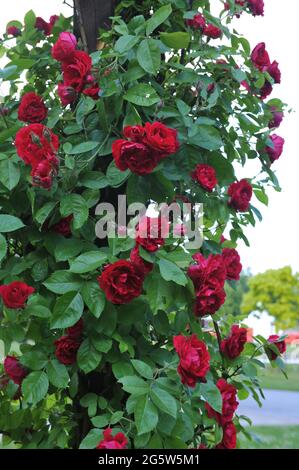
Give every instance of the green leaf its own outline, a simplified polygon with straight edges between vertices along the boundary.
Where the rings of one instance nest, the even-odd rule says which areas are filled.
[[[211,154],[208,159],[208,163],[214,168],[216,172],[217,178],[220,184],[227,184],[231,183],[234,179],[235,178],[234,173],[234,168],[232,164],[225,158],[218,154]]]
[[[98,171],[88,171],[83,173],[80,177],[80,185],[90,189],[101,189],[107,187],[109,184],[108,179],[107,181],[106,175]]]
[[[88,219],[89,211],[87,204],[84,198],[77,194],[71,194],[64,196],[61,202],[60,210],[62,217],[66,217],[69,215],[73,214],[74,218],[73,225],[74,229],[78,229],[82,227],[87,220]]]
[[[0,234],[0,262],[6,256],[7,250],[7,244],[6,240],[4,236]]]
[[[151,106],[159,102],[160,98],[156,92],[154,88],[147,84],[141,83],[143,84],[137,84],[130,88],[124,96],[124,99],[136,105],[146,107]]]
[[[79,276],[76,276],[68,271],[62,270],[55,272],[43,283],[46,288],[52,292],[59,294],[64,294],[71,291],[77,291],[81,288],[82,282]]]
[[[268,196],[267,195],[264,190],[254,189],[254,193],[257,198],[259,201],[267,206],[268,206],[269,200]]]
[[[48,202],[39,209],[36,213],[34,217],[35,220],[41,225],[45,224],[44,223],[51,213],[56,205],[56,202],[52,201],[51,201],[49,202]]]
[[[122,171],[117,168],[115,164],[114,160],[112,160],[107,169],[106,177],[108,182],[110,186],[114,187],[118,187],[128,178],[130,174],[130,170]]]
[[[20,177],[20,169],[18,165],[10,159],[5,159],[0,161],[0,182],[10,191],[16,187],[19,181]]]
[[[151,18],[147,21],[146,26],[146,35],[148,36],[161,24],[165,22],[165,21],[169,16],[172,12],[172,8],[170,4],[161,7],[155,12],[153,14]]]
[[[154,404],[163,412],[175,418],[177,417],[177,403],[176,401],[170,393],[156,386],[153,386],[150,390],[150,397]]]
[[[142,361],[133,359],[131,362],[136,371],[143,377],[147,378],[148,379],[152,379],[153,377],[153,373],[151,368],[149,365]]]
[[[98,429],[93,429],[89,431],[89,432],[82,441],[79,447],[79,449],[95,449],[101,440],[102,440],[103,436],[102,432]]]
[[[207,383],[201,383],[200,386],[200,392],[203,397],[207,402],[216,412],[221,413],[222,413],[222,396],[219,390],[215,384],[215,383],[211,381],[207,381]]]
[[[55,359],[53,359],[48,363],[47,368],[47,372],[49,380],[55,387],[64,389],[68,386],[69,380],[69,375],[66,366],[62,364]]]
[[[99,318],[103,311],[105,307],[106,302],[106,298],[104,292],[100,288],[97,282],[90,281],[85,283],[81,289],[81,293],[84,301],[91,313],[97,318]]]
[[[64,328],[69,327],[73,325],[81,318],[84,308],[84,304],[82,298],[80,294],[76,292],[69,292],[58,298],[54,307],[53,315],[51,321],[51,329],[58,328]]]
[[[137,50],[137,59],[139,64],[144,70],[150,74],[156,74],[160,68],[161,64],[161,52],[158,44],[156,40],[150,39],[144,39],[140,44]]]
[[[124,35],[119,38],[116,42],[114,47],[115,51],[119,53],[119,54],[123,54],[129,51],[138,43],[139,39],[139,37],[131,35]]]
[[[25,26],[26,30],[30,30],[34,28],[35,28],[36,16],[33,10],[30,10],[25,14],[24,21]]]
[[[214,127],[207,125],[204,124],[200,125],[194,125],[189,134],[189,143],[200,147],[209,150],[216,150],[220,148],[223,144],[219,131]]]
[[[33,370],[39,370],[44,368],[48,361],[47,357],[43,352],[34,350],[23,354],[20,359],[20,362],[26,367]]]
[[[188,283],[188,279],[184,273],[176,264],[172,262],[162,258],[158,262],[161,274],[162,277],[167,281],[172,281],[180,285],[184,286]]]
[[[109,414],[103,414],[105,415],[93,417],[92,420],[91,419],[93,425],[98,428],[102,428],[106,427],[109,423]]]
[[[77,359],[78,365],[82,371],[86,374],[94,370],[99,364],[102,358],[102,354],[94,348],[89,339],[87,338],[81,345],[78,351]]]
[[[140,377],[134,376],[125,376],[127,377],[123,377],[118,380],[122,385],[124,390],[129,393],[131,394],[138,395],[143,395],[147,393],[149,389],[149,385],[142,379]]]
[[[70,264],[70,271],[73,273],[87,273],[96,269],[101,266],[105,262],[107,258],[107,254],[102,252],[99,250],[97,251],[92,251],[82,254],[78,257],[72,262]]]
[[[76,115],[76,119],[78,126],[82,126],[84,120],[87,115],[93,110],[96,105],[96,102],[92,98],[83,96],[81,94],[81,98],[79,103],[77,107]]]
[[[26,401],[35,405],[45,397],[48,391],[49,383],[48,377],[45,372],[41,371],[37,372],[32,372],[23,380],[22,385],[22,392]]]
[[[22,221],[18,218],[14,216],[5,214],[0,214],[0,233],[12,232],[20,229],[24,227],[25,226]]]
[[[162,42],[167,46],[171,48],[176,50],[181,49],[188,48],[190,40],[190,36],[189,33],[185,32],[172,32],[170,33],[161,33],[160,36]]]
[[[89,141],[85,142],[83,142],[73,147],[72,148],[67,154],[74,155],[85,153],[95,149],[95,148],[99,146],[99,142]]]
[[[158,413],[157,409],[154,405],[150,399],[148,395],[145,395],[140,397],[137,401],[134,413],[135,421],[138,433],[139,434],[143,434],[151,431],[156,428],[158,421]]]

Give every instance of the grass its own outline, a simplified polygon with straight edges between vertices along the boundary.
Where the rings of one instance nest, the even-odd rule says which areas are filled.
[[[278,390],[299,391],[299,365],[295,365],[287,365],[287,369],[286,371],[288,375],[288,379],[287,380],[278,368],[272,368],[268,366],[260,372],[260,377],[262,381],[262,387],[268,389]]]
[[[299,426],[256,426],[249,429],[253,439],[252,442],[244,437],[240,438],[240,448],[243,449],[299,449]]]

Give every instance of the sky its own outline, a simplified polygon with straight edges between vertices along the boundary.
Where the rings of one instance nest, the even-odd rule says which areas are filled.
[[[277,0],[265,0],[265,16],[255,18],[247,14],[243,14],[240,19],[235,19],[233,24],[238,31],[248,38],[253,48],[258,42],[265,42],[271,59],[279,62],[282,73],[282,83],[275,86],[271,97],[276,97],[281,99],[293,109],[298,111],[287,115],[276,133],[284,137],[286,141],[283,155],[273,168],[276,172],[282,189],[280,193],[273,191],[269,193],[269,206],[257,206],[261,209],[263,216],[263,221],[257,224],[255,228],[247,228],[245,233],[251,244],[250,249],[240,242],[238,248],[244,268],[250,268],[254,274],[268,269],[291,265],[295,273],[299,271],[299,251],[297,247],[299,235],[299,212],[296,208],[296,200],[298,200],[299,178],[298,146],[297,131],[299,135],[299,122],[298,118],[299,104],[298,69],[297,59],[298,55],[298,32],[299,2],[295,0],[286,0],[282,3]],[[7,22],[14,19],[22,21],[24,15],[29,9],[33,9],[37,16],[41,16],[48,20],[51,15],[61,13],[67,16],[71,15],[71,9],[60,0],[51,0],[47,2],[39,0],[28,0],[24,2],[17,0],[9,0],[1,11],[0,20],[0,33],[5,30]],[[243,175],[242,176],[253,176],[253,174]]]

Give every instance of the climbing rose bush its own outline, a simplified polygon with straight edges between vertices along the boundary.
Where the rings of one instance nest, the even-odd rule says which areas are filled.
[[[261,354],[266,353],[273,366],[283,369],[284,337],[271,336],[268,340],[259,335],[248,343],[246,327],[225,313],[226,286],[237,284],[243,265],[237,250],[238,242],[248,244],[246,229],[262,217],[255,203],[268,203],[267,187],[280,188],[275,173],[275,161],[282,157],[284,139],[277,134],[286,106],[273,95],[282,78],[277,60],[270,60],[266,43],[251,44],[230,25],[233,17],[249,14],[254,27],[255,16],[268,13],[263,1],[154,0],[150,2],[118,2],[110,30],[101,31],[100,50],[88,53],[83,40],[73,34],[72,18],[54,15],[47,21],[29,10],[22,23],[11,20],[0,42],[0,53],[7,63],[0,72],[6,94],[0,106],[0,350],[5,352],[0,365],[0,430],[4,447],[98,449],[146,448],[235,449],[247,418],[238,414],[238,403],[250,395],[260,404],[263,397],[258,375]],[[196,249],[187,244],[185,221],[147,213],[138,219],[130,217],[132,237],[122,222],[117,226],[116,238],[96,236],[101,216],[96,209],[99,202],[109,202],[117,209],[117,196],[126,195],[128,204],[190,203],[194,211],[197,203],[203,203],[203,244]],[[254,160],[259,168],[255,176],[246,172],[248,160]]]

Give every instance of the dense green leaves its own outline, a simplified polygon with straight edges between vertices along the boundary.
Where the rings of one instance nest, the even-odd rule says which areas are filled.
[[[137,58],[138,62],[143,69],[150,74],[155,74],[159,70],[161,62],[161,54],[159,46],[156,40],[148,39],[144,39],[140,44],[137,50]]]
[[[167,19],[172,12],[172,8],[170,4],[161,7],[156,11],[155,11],[151,17],[147,22],[146,30],[146,34],[149,35],[161,24]]]
[[[137,428],[138,434],[143,434],[152,431],[156,426],[158,422],[158,413],[157,409],[150,399],[148,395],[144,395],[139,397],[136,404],[135,411],[134,415]]]
[[[49,381],[47,375],[43,371],[39,372],[33,372],[28,375],[24,380],[22,384],[22,390],[24,397],[26,401],[35,405],[45,397],[47,393],[49,385]]]
[[[107,258],[106,254],[99,251],[91,251],[81,255],[73,261],[70,265],[70,271],[74,273],[78,273],[83,274],[92,271],[96,269],[104,263]]]
[[[51,328],[64,328],[69,327],[75,324],[80,318],[82,316],[84,305],[82,298],[80,294],[76,292],[69,292],[57,299],[53,312],[53,315],[51,319]]]
[[[146,107],[151,106],[159,102],[160,99],[154,88],[149,85],[145,84],[139,84],[130,88],[124,96],[124,99],[136,105],[142,106]]]

